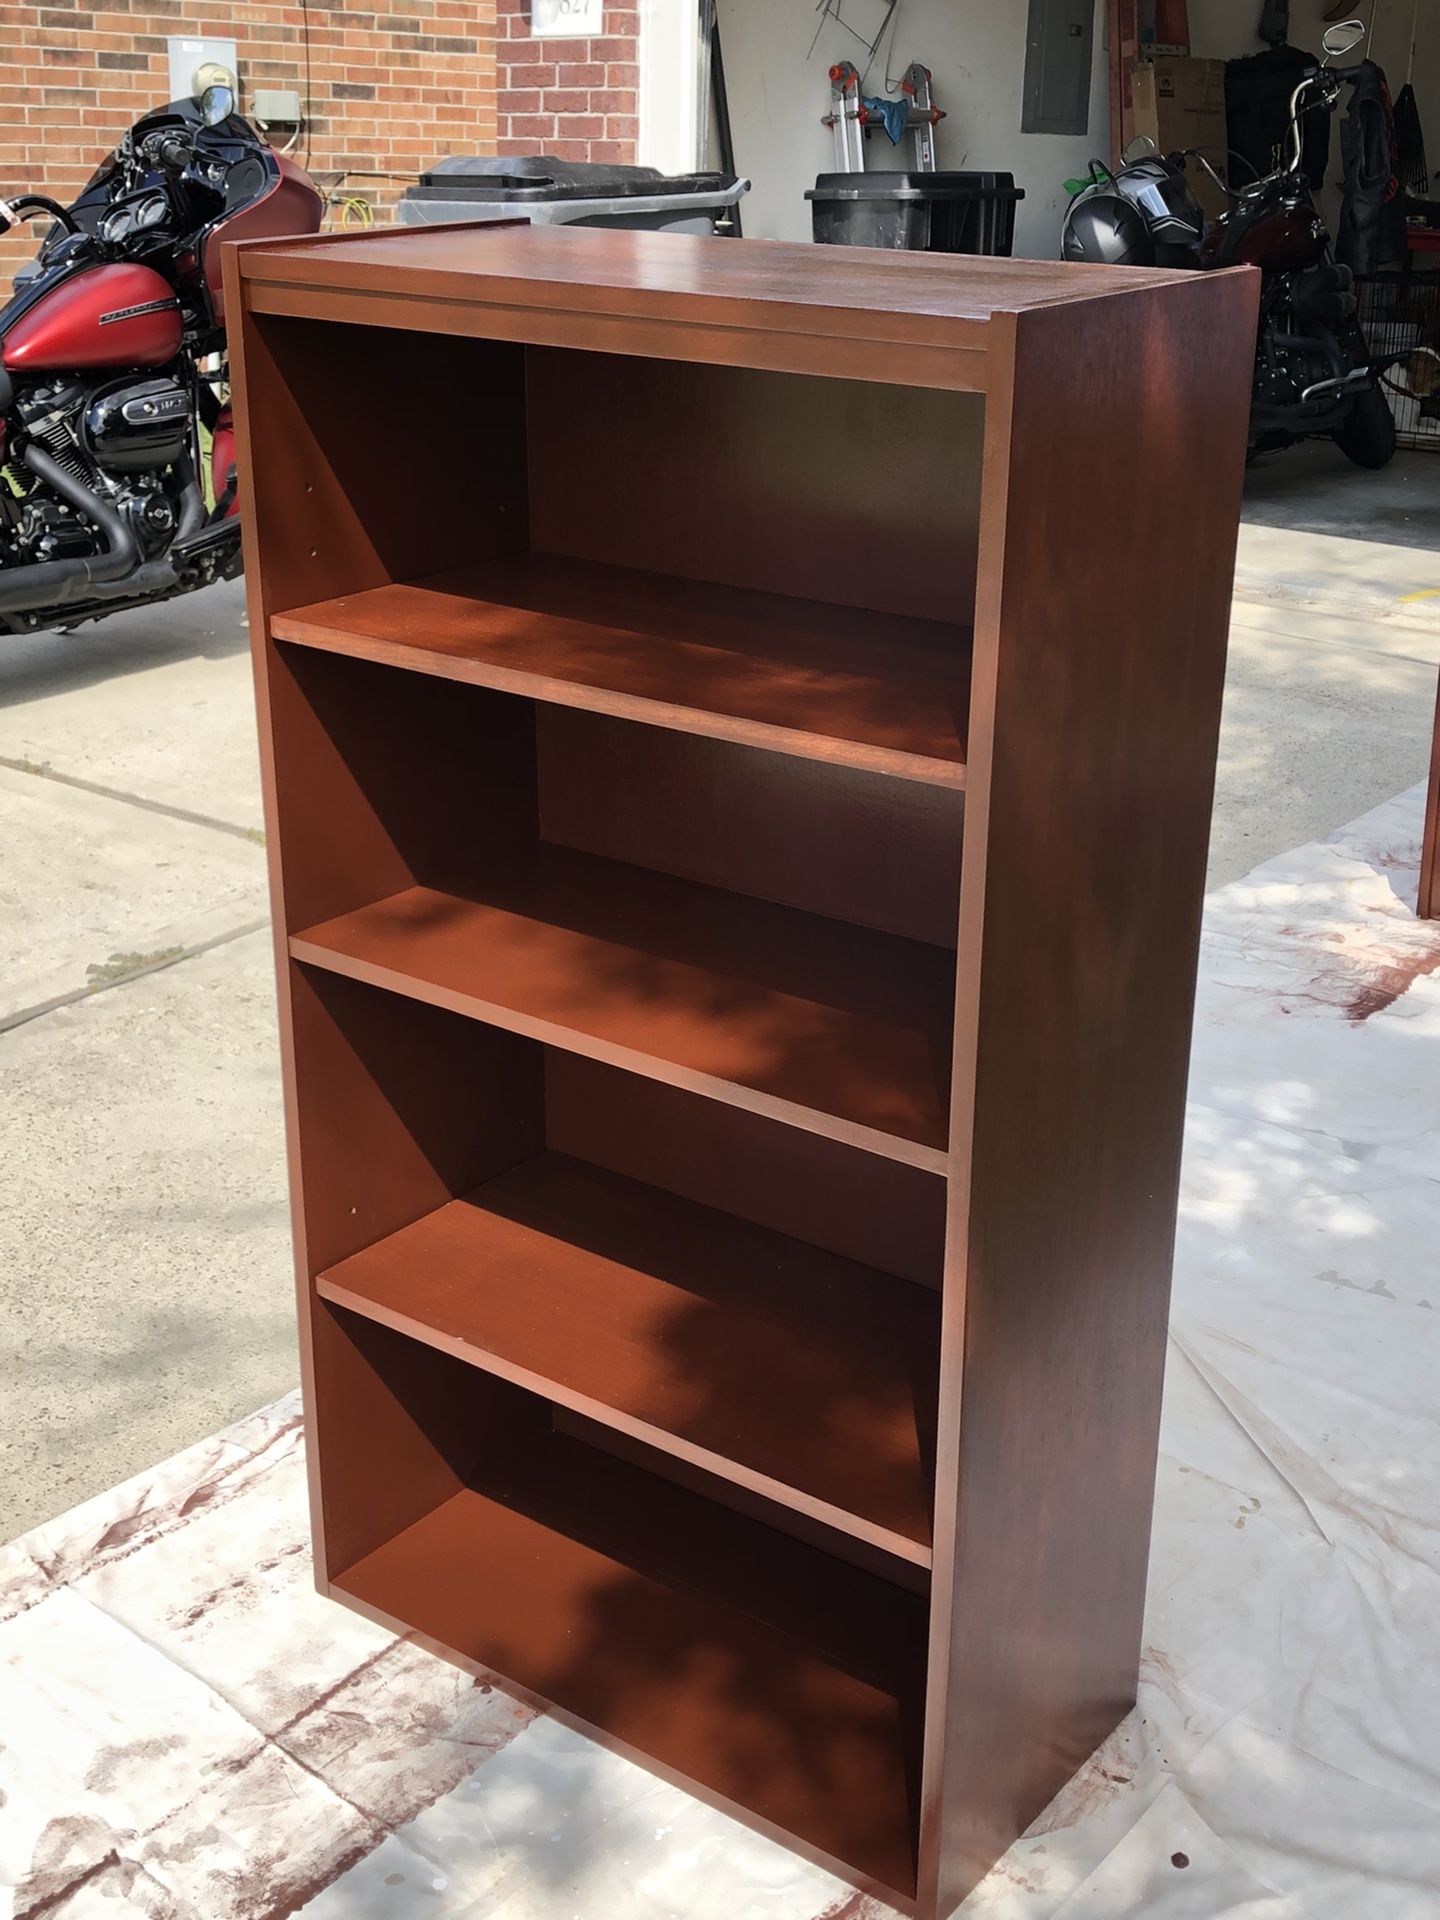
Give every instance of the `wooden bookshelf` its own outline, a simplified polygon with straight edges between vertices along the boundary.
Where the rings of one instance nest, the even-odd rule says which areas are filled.
[[[321,1590],[507,1686],[921,1920],[946,1916],[1130,1707],[1138,1660],[1190,1023],[1258,280],[505,225],[260,244],[230,253],[249,584],[272,866],[318,1579]]]

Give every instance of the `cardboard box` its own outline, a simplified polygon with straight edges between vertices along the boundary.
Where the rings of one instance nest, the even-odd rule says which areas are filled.
[[[1184,150],[1199,150],[1224,181],[1227,177],[1227,130],[1224,87],[1225,61],[1165,56],[1132,67],[1133,122],[1135,135],[1148,135],[1162,153]],[[1222,211],[1225,203],[1207,177],[1192,165],[1190,181],[1208,214]]]

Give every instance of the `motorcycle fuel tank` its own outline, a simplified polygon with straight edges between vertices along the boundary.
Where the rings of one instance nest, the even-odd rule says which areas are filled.
[[[1280,204],[1264,212],[1236,234],[1233,229],[1234,214],[1218,220],[1207,238],[1204,257],[1210,260],[1223,253],[1225,264],[1249,264],[1273,273],[1301,269],[1313,264],[1323,255],[1327,233],[1311,205]]]
[[[163,365],[177,354],[182,340],[182,321],[176,293],[160,275],[139,263],[113,263],[93,267],[62,280],[42,296],[4,333],[3,365],[12,372],[69,371],[106,367],[127,368]]]

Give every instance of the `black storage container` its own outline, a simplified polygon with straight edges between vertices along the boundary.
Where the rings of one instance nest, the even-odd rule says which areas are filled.
[[[1009,256],[1012,249],[1016,203],[1025,197],[1008,172],[841,172],[821,174],[805,198],[812,203],[812,229],[815,242],[952,253]]]
[[[541,154],[532,156],[451,156],[436,163],[402,196],[397,209],[400,224],[412,225],[500,219],[521,214],[533,223],[562,223],[596,227],[713,233],[746,191],[750,183],[730,173],[709,172],[669,177],[650,167],[565,161]]]

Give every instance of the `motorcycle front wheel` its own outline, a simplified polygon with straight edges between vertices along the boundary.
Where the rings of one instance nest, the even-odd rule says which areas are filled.
[[[1333,432],[1332,438],[1343,453],[1357,466],[1370,470],[1380,470],[1390,462],[1396,450],[1396,433],[1394,417],[1383,393],[1378,386],[1372,386],[1356,396],[1350,413],[1344,424]]]

